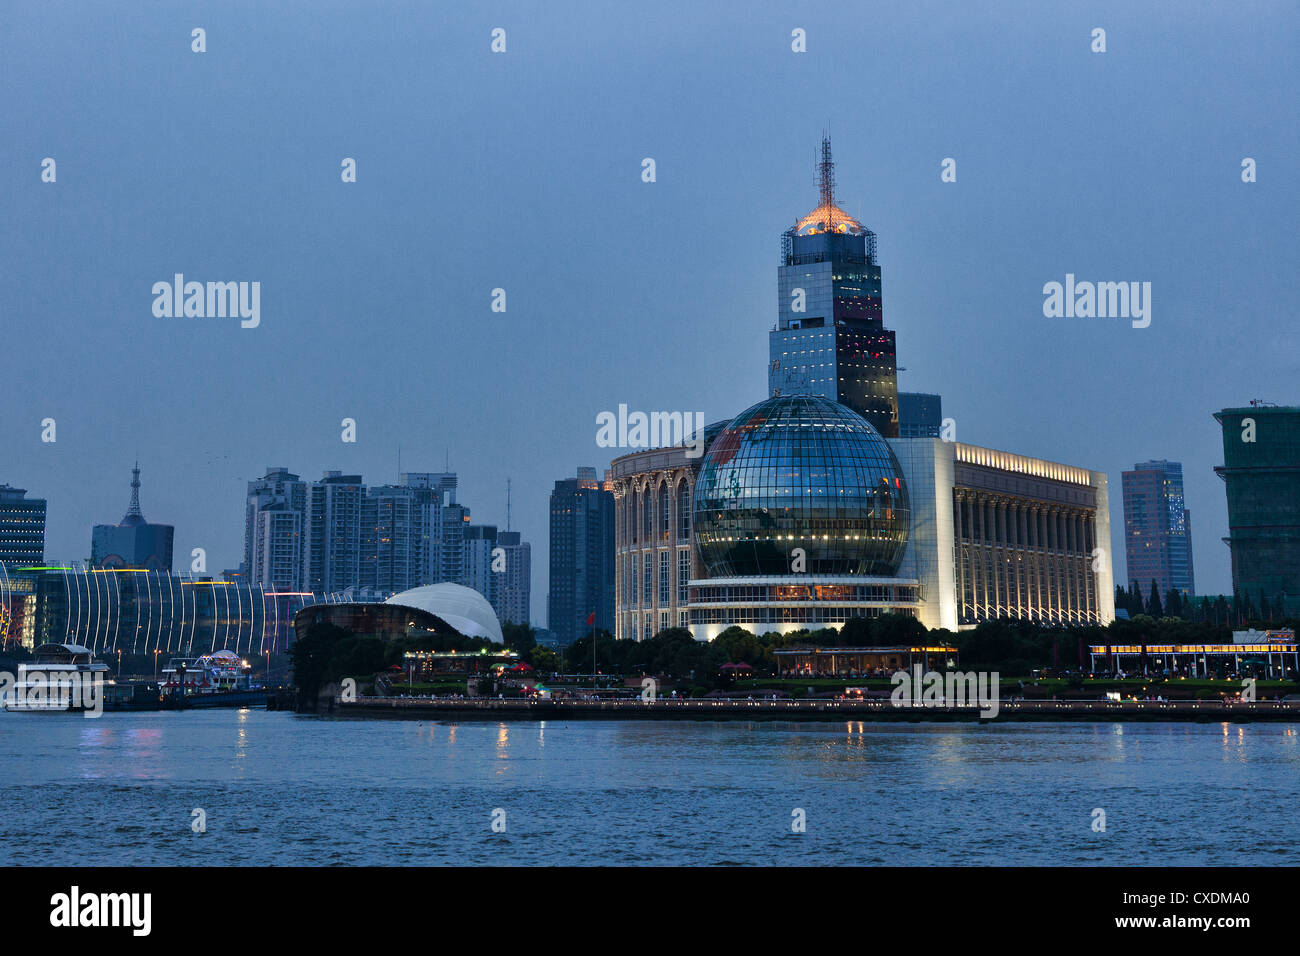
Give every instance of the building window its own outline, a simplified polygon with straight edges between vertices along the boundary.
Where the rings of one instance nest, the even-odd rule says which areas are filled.
[[[690,536],[692,503],[690,490],[686,481],[682,479],[678,484],[677,493],[678,525],[677,536],[679,542],[689,541]]]
[[[662,609],[670,604],[671,585],[670,553],[666,550],[659,552],[659,605]]]
[[[635,607],[637,603],[637,596],[636,591],[638,572],[638,554],[634,553],[630,555],[629,573],[626,582],[626,600],[629,606]]]
[[[642,606],[648,608],[652,606],[653,601],[652,578],[653,572],[650,553],[646,553],[644,557],[643,566]]]
[[[678,553],[678,570],[677,593],[679,606],[688,602],[688,582],[690,577],[691,561],[691,553],[689,549],[681,549]]]
[[[671,531],[669,501],[669,489],[666,482],[661,481],[659,488],[660,525],[663,540],[669,540],[669,535]]]

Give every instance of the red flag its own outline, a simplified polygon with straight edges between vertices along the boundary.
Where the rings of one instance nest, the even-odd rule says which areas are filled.
[[[589,615],[585,623],[589,626],[593,626],[595,621],[595,615],[593,611]]]

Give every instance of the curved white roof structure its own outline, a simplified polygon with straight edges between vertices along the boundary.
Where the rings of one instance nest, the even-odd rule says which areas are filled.
[[[476,590],[453,583],[440,583],[415,588],[393,595],[385,603],[417,609],[432,613],[466,636],[486,638],[496,643],[505,644],[499,621],[490,603]]]

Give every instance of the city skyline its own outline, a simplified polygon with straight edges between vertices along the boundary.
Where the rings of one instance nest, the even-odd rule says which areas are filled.
[[[690,21],[708,50],[689,79],[659,77],[654,54],[681,44],[671,14],[628,31],[626,18],[590,24],[591,41],[571,57],[562,17],[509,13],[510,52],[493,60],[478,18],[459,10],[441,28],[466,39],[430,59],[423,24],[361,19],[325,53],[293,43],[295,18],[268,11],[265,30],[251,35],[232,13],[205,15],[209,52],[190,53],[187,24],[152,22],[141,37],[94,10],[58,34],[41,29],[34,12],[17,11],[7,49],[17,72],[49,77],[41,96],[15,103],[0,160],[11,176],[12,215],[0,249],[12,265],[0,279],[11,338],[45,343],[3,387],[4,482],[47,501],[47,556],[84,560],[92,526],[121,514],[121,475],[138,454],[148,478],[149,519],[176,526],[177,567],[199,546],[216,572],[240,564],[245,486],[274,461],[310,476],[333,468],[381,484],[411,470],[455,469],[476,521],[504,525],[506,479],[513,481],[513,528],[546,554],[548,491],[579,462],[603,470],[617,453],[597,446],[595,416],[616,407],[696,409],[714,422],[763,397],[777,235],[817,194],[811,174],[819,132],[832,129],[842,206],[877,235],[889,321],[905,359],[899,390],[941,394],[960,441],[1103,469],[1115,486],[1134,461],[1154,456],[1183,462],[1200,592],[1231,592],[1220,436],[1211,412],[1261,398],[1292,405],[1300,339],[1280,318],[1279,303],[1295,302],[1298,280],[1285,270],[1298,187],[1283,171],[1298,134],[1272,114],[1270,65],[1287,47],[1260,22],[1207,10],[1200,29],[1175,31],[1156,13],[1108,10],[1109,52],[1091,54],[1084,22],[1049,10],[1027,25],[1006,12],[929,23],[923,12],[892,10],[867,27],[800,13],[812,52],[769,77],[748,77],[735,65],[789,36],[783,13],[743,22],[700,11]],[[1067,275],[1153,283],[1153,323],[1143,330],[1115,320],[1044,318],[1041,288]],[[261,283],[260,324],[154,316],[152,285],[175,275]],[[863,81],[873,87],[867,114],[854,90],[825,89],[811,65],[866,43],[881,53]],[[482,96],[474,111],[415,92],[450,74],[473,76]],[[606,59],[627,65],[609,101],[635,95],[643,107],[632,121],[583,79]],[[346,70],[382,46],[397,91],[391,100]],[[906,64],[960,34],[943,77],[916,76]],[[1010,73],[988,59],[996,48],[1043,77],[1034,89],[1007,86]],[[209,134],[214,120],[238,116],[258,150]],[[531,619],[541,624],[548,573],[539,559]],[[87,73],[111,78],[112,98],[82,85]],[[155,91],[147,77],[163,70],[187,80]],[[1206,129],[1202,111],[1228,102],[1233,110]],[[58,159],[58,181],[41,183],[40,161]],[[1209,71],[1193,88],[1184,69],[1190,57]],[[1243,157],[1259,161],[1258,182],[1241,182]],[[339,181],[343,158],[356,157],[357,182]],[[1122,539],[1111,533],[1117,580],[1122,580]],[[956,158],[957,182],[940,180],[944,158]],[[304,117],[284,119],[283,102],[306,103]],[[343,419],[356,421],[357,443],[342,443]],[[507,290],[507,311],[491,311],[495,288]],[[42,443],[43,420],[55,419],[58,440]],[[230,86],[224,67],[235,62],[247,79]],[[642,182],[643,158],[655,158],[656,181]],[[1111,527],[1123,527],[1118,495],[1111,496]],[[144,97],[155,106],[141,114],[120,107]],[[691,95],[697,82],[713,91],[708,106]]]

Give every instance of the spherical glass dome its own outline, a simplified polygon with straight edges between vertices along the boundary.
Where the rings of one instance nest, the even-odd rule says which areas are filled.
[[[710,577],[789,574],[794,572],[792,553],[796,547],[805,550],[807,574],[896,576],[911,529],[909,499],[900,466],[888,444],[862,416],[845,406],[821,396],[786,396],[767,399],[739,414],[710,445],[696,482],[693,505],[697,548]]]

